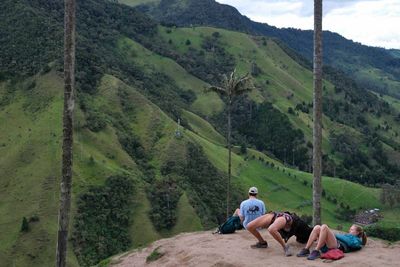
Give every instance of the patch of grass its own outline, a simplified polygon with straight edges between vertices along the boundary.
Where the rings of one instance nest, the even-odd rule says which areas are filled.
[[[152,251],[152,252],[146,259],[146,263],[154,262],[155,261],[159,259],[166,254],[164,253],[159,251],[160,247],[161,248],[160,246],[158,247]]]
[[[187,196],[185,192],[181,197],[178,203],[177,214],[177,221],[174,227],[171,232],[171,235],[175,235],[184,232],[191,232],[196,231],[203,230],[203,226],[201,224],[200,218],[199,218],[194,209],[190,204]]]
[[[96,267],[108,267],[110,265],[111,261],[111,259],[109,258],[104,260],[103,260],[96,265]]]
[[[221,134],[217,132],[213,126],[205,120],[193,113],[185,110],[183,113],[183,117],[187,119],[191,128],[192,128],[194,132],[212,142],[217,142],[215,143],[219,145],[223,145],[227,144],[225,139]]]

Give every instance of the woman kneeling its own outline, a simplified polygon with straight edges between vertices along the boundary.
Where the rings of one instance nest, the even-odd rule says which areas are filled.
[[[286,245],[279,232],[281,230],[289,231],[293,223],[293,219],[291,215],[287,213],[283,212],[271,212],[259,217],[248,224],[246,228],[251,233],[257,238],[258,242],[250,247],[255,248],[267,248],[268,244],[266,240],[262,237],[258,230],[262,228],[267,228],[269,232],[274,239],[279,242],[283,249],[286,256],[290,256],[292,255],[289,249],[289,245]]]

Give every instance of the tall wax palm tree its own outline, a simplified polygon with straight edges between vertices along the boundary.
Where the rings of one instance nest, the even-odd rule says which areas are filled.
[[[213,91],[221,95],[226,97],[227,103],[228,130],[227,138],[228,148],[228,179],[227,184],[226,207],[226,216],[228,219],[230,212],[230,194],[231,172],[231,116],[232,104],[236,96],[241,95],[252,90],[254,87],[251,80],[251,76],[248,74],[239,78],[236,74],[235,69],[229,76],[225,75],[223,77],[222,87],[216,86],[212,86],[207,89],[207,91]]]
[[[67,243],[71,197],[72,169],[72,156],[73,134],[73,121],[74,99],[74,86],[75,78],[74,74],[75,68],[75,24],[76,18],[75,14],[76,4],[76,0],[65,0],[64,21],[64,100],[63,123],[62,171],[61,186],[60,205],[58,221],[59,225],[58,233],[56,257],[56,267],[62,267],[66,266]]]
[[[314,108],[313,114],[314,118],[313,139],[313,225],[321,224],[321,199],[322,187],[321,183],[322,163],[322,146],[321,148],[322,140],[322,0],[314,0],[314,55],[313,60],[314,96],[313,100]]]

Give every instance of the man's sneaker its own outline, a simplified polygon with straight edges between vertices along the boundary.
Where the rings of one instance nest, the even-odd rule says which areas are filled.
[[[317,250],[313,250],[309,256],[306,258],[309,260],[316,260],[314,259],[320,258],[321,255],[319,251]]]
[[[305,248],[303,248],[297,255],[297,257],[305,257],[309,255],[310,254],[310,250]]]
[[[268,243],[266,241],[264,242],[257,242],[256,244],[252,245],[251,244],[251,248],[266,248],[268,247]]]
[[[292,253],[290,248],[289,245],[285,245],[284,252],[285,250],[285,256],[287,257],[292,256]]]

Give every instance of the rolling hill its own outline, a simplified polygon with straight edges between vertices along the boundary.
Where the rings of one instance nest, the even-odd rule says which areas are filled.
[[[70,266],[88,266],[121,251],[143,246],[152,241],[179,233],[213,228],[224,219],[227,150],[225,146],[224,101],[215,94],[205,94],[204,88],[219,81],[219,75],[236,68],[239,73],[251,72],[257,88],[247,98],[239,99],[235,108],[235,152],[233,156],[233,207],[246,197],[247,187],[256,185],[269,210],[290,210],[302,215],[311,215],[311,174],[306,172],[310,147],[306,145],[311,139],[312,114],[307,108],[312,98],[312,72],[274,39],[210,27],[179,28],[159,25],[137,11],[124,5],[99,0],[82,2],[78,8],[77,75],[77,106],[75,114],[73,197],[70,250],[68,261]],[[29,45],[25,50],[3,38],[0,70],[0,240],[0,266],[47,266],[53,263],[56,238],[61,151],[62,78],[60,60],[61,44],[48,36],[62,36],[62,1],[3,1],[1,10],[17,10],[13,13],[0,13],[11,22],[19,12],[28,14],[17,24],[2,24],[0,37],[12,33],[15,40],[25,40]],[[324,119],[324,150],[327,174],[344,178],[324,177],[323,221],[332,225],[347,227],[351,221],[347,214],[373,208],[380,208],[384,217],[379,224],[398,227],[399,208],[380,203],[380,188],[366,186],[395,181],[400,138],[396,133],[400,131],[396,118],[400,111],[396,98],[375,95],[358,87],[340,73],[332,72],[324,82],[324,93],[328,103]],[[127,193],[114,184],[115,180],[132,185],[125,206],[115,214],[110,209],[122,207],[112,201]],[[271,126],[258,129],[240,123],[268,121],[271,125],[295,136],[269,132]],[[23,217],[29,221],[29,232],[20,232]],[[276,146],[271,149],[264,139],[272,141]],[[390,164],[378,161],[383,154]],[[45,25],[54,25],[46,27],[52,31],[38,31]],[[386,172],[386,176],[374,175],[377,171]],[[33,27],[28,31],[22,30],[27,24]],[[260,133],[263,137],[252,136],[251,132]],[[246,148],[244,153],[239,147],[243,142]],[[363,156],[363,161],[354,161]]]

